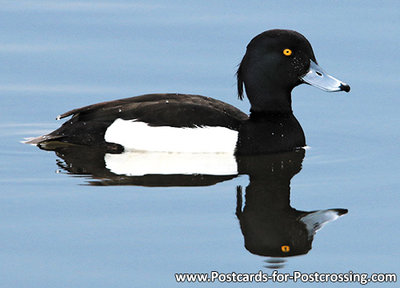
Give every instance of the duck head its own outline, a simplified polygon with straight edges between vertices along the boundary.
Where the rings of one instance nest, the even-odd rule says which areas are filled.
[[[291,92],[293,88],[302,83],[306,83],[326,91],[332,92],[337,91],[350,91],[350,86],[343,82],[329,75],[318,65],[311,45],[305,37],[299,33],[291,30],[282,30],[277,29],[265,31],[253,38],[247,46],[246,52],[239,66],[237,73],[237,77],[238,93],[239,99],[243,99],[243,86],[250,103],[252,112],[256,112],[285,113],[292,112],[291,103]]]

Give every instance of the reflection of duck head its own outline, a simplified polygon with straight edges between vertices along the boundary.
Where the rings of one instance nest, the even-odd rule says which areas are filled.
[[[294,152],[257,156],[242,157],[238,159],[240,173],[249,174],[250,182],[246,189],[245,205],[242,209],[242,192],[239,186],[237,190],[237,203],[236,214],[240,222],[241,229],[244,236],[245,246],[251,253],[264,256],[283,257],[305,254],[310,250],[315,232],[328,222],[333,221],[341,215],[347,213],[347,209],[331,209],[307,212],[294,209],[290,205],[290,179],[301,170],[301,166],[304,155],[304,149]]]

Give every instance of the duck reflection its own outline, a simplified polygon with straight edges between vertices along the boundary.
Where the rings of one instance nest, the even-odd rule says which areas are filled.
[[[141,152],[111,153],[107,153],[102,149],[97,149],[92,147],[72,145],[58,145],[54,147],[46,147],[46,150],[53,150],[60,159],[57,162],[58,167],[67,173],[76,175],[87,176],[91,179],[87,183],[95,186],[118,185],[129,185],[153,187],[186,186],[208,186],[237,177],[237,170],[235,157],[223,154],[215,155],[175,153],[145,153]],[[217,163],[225,163],[222,167]]]
[[[305,151],[301,149],[297,151],[284,153],[244,157],[238,158],[239,174],[249,174],[250,182],[246,188],[244,208],[242,201],[242,187],[237,187],[237,200],[236,213],[243,234],[246,249],[253,254],[272,257],[285,257],[306,254],[311,248],[315,233],[327,223],[335,220],[340,216],[347,213],[347,209],[330,209],[306,212],[294,209],[290,205],[290,179],[301,170]],[[277,258],[266,259],[267,267],[276,269],[283,266],[284,260]]]
[[[327,223],[335,220],[342,215],[347,213],[347,209],[331,209],[312,211],[301,211],[290,207],[290,182],[292,177],[300,172],[305,154],[305,150],[301,149],[291,152],[249,156],[237,156],[222,154],[198,154],[150,153],[132,152],[111,154],[94,148],[70,145],[51,148],[61,160],[57,160],[57,165],[63,170],[70,174],[88,176],[92,179],[87,182],[91,185],[133,185],[158,187],[175,186],[207,186],[235,178],[240,175],[249,175],[249,183],[245,190],[245,196],[240,185],[236,190],[237,201],[236,213],[244,239],[245,247],[249,252],[258,255],[272,257],[267,259],[267,267],[276,269],[284,265],[284,257],[306,254],[311,248],[315,233]]]

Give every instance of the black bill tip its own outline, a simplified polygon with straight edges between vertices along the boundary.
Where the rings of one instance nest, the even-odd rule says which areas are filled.
[[[350,86],[347,84],[341,84],[339,87],[341,91],[349,92],[350,90]]]

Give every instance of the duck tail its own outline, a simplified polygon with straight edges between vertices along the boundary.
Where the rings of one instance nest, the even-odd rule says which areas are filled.
[[[62,137],[60,135],[56,135],[46,134],[48,135],[37,136],[39,137],[26,138],[22,143],[26,144],[35,145],[39,145],[42,143],[53,141],[58,139]]]

